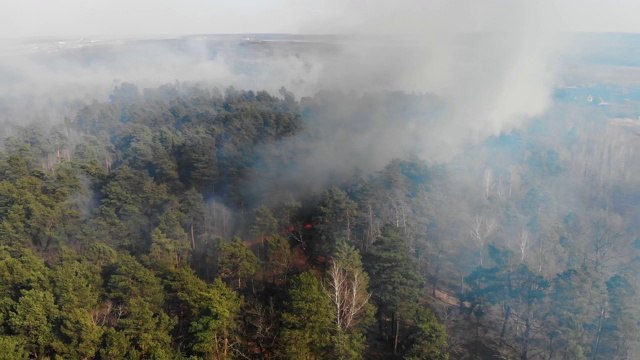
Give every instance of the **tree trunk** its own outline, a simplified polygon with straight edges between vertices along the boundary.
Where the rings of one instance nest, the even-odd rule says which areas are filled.
[[[192,223],[190,227],[191,238],[192,242],[192,250],[196,251],[195,250],[195,245],[194,228],[194,224]]]
[[[523,350],[521,359],[523,360],[527,360],[528,358],[528,351],[529,341],[531,330],[531,325],[530,318],[526,316],[525,323],[525,329],[523,337]]]
[[[393,312],[391,318],[391,331],[392,341],[395,336],[395,324],[396,314],[397,313]],[[388,339],[387,340],[388,342]]]
[[[602,305],[599,318],[597,330],[595,343],[592,358],[594,360],[596,359],[598,349],[600,340],[601,339],[602,325],[603,320],[605,315],[606,307],[606,302]]]
[[[475,343],[474,358],[477,359],[478,359],[479,346],[479,320],[480,318],[477,314],[476,316],[476,324]]]
[[[395,326],[394,343],[394,347],[393,354],[395,355],[397,354],[397,350],[399,335],[399,319],[396,319],[395,322]]]
[[[366,246],[365,251],[366,252],[371,244],[374,237],[373,222],[373,213],[372,208],[370,203],[368,203],[369,217],[369,232]]]
[[[500,335],[500,346],[503,343],[506,331],[508,321],[511,314],[511,308],[509,304],[506,304],[506,308],[505,315],[503,321],[502,327]]]
[[[347,242],[350,242],[351,240],[351,224],[349,211],[346,211],[347,225]]]
[[[549,338],[548,353],[547,360],[548,360],[552,359],[555,351],[554,350],[554,346],[553,339],[554,341],[555,332],[551,332],[553,333],[549,333]]]

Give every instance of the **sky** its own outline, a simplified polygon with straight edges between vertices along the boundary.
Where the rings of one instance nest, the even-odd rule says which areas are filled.
[[[233,33],[397,33],[410,32],[416,27],[432,22],[447,22],[451,31],[467,32],[506,29],[495,28],[491,21],[492,16],[477,16],[478,13],[491,14],[509,13],[515,8],[528,12],[524,17],[516,14],[515,19],[529,19],[528,13],[534,13],[535,28],[554,31],[599,32],[640,32],[640,22],[636,20],[640,9],[640,1],[630,0],[428,0],[421,1],[403,0],[392,1],[370,0],[329,0],[317,1],[295,0],[32,0],[1,0],[0,5],[0,38],[19,38],[45,36],[76,37],[89,36],[104,36],[117,37],[128,36]],[[393,15],[398,21],[386,21]]]

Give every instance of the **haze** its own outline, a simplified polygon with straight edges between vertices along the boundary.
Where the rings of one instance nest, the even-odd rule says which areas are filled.
[[[552,0],[526,1],[485,0],[481,1],[458,0],[454,1],[400,1],[388,2],[378,1],[375,5],[368,1],[324,1],[320,2],[285,0],[262,1],[256,0],[218,0],[214,1],[196,0],[174,1],[170,0],[108,1],[102,0],[92,1],[70,0],[51,1],[43,0],[4,0],[0,13],[0,36],[6,38],[19,38],[41,36],[75,37],[80,36],[143,36],[165,34],[181,35],[211,33],[331,33],[372,31],[379,33],[391,31],[411,33],[412,27],[438,22],[446,23],[454,31],[478,31],[494,25],[493,16],[508,15],[514,6],[526,6],[526,13],[537,12],[543,15],[539,28],[557,31],[618,32],[640,32],[640,27],[635,16],[640,8],[638,2],[631,0],[605,1]],[[403,16],[400,21],[390,24],[386,21],[389,14]],[[483,13],[492,15],[488,17],[478,16]]]
[[[489,137],[518,128],[548,108],[567,46],[571,43],[570,31],[635,31],[638,26],[631,16],[640,6],[630,1],[603,2],[563,1],[443,1],[340,1],[304,2],[289,0],[263,1],[97,1],[10,1],[0,17],[0,28],[4,37],[23,40],[6,46],[0,62],[0,96],[13,108],[34,110],[40,106],[52,122],[73,115],[71,111],[55,113],[51,103],[68,103],[79,98],[85,101],[104,100],[120,82],[132,82],[143,88],[177,81],[198,82],[224,89],[229,86],[243,89],[277,91],[283,86],[299,97],[312,96],[322,90],[362,93],[388,91],[402,91],[436,95],[443,106],[436,122],[430,114],[414,114],[411,119],[374,115],[363,121],[353,119],[353,109],[343,109],[341,118],[317,124],[317,131],[323,134],[313,152],[317,158],[330,160],[325,166],[317,167],[319,160],[299,159],[300,164],[310,163],[325,176],[356,166],[367,171],[377,170],[391,159],[410,155],[433,161],[448,161],[466,146],[476,144]],[[316,39],[319,45],[302,49],[271,46],[248,63],[244,49],[228,51],[211,48],[209,36],[180,38],[194,34],[227,34],[232,33],[340,34],[340,38]],[[243,35],[231,40],[242,41],[252,37]],[[156,39],[137,42],[133,39]],[[346,159],[339,163],[330,159]]]

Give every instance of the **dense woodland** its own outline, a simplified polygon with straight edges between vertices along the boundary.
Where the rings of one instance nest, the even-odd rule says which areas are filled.
[[[296,136],[313,136],[313,122],[328,111],[327,93],[298,100],[284,88],[277,94],[229,89],[224,91],[179,83],[143,90],[125,82],[114,90],[109,101],[80,105],[74,115],[51,125],[6,123],[3,130],[6,138],[0,158],[0,342],[2,359],[364,359],[516,358],[521,359],[635,359],[639,355],[640,319],[637,272],[639,248],[636,199],[640,199],[636,165],[631,161],[636,144],[631,129],[610,124],[603,110],[559,102],[547,116],[532,120],[526,128],[473,145],[447,164],[428,164],[415,158],[393,160],[376,172],[354,171],[326,180],[322,189],[305,192],[272,174],[289,174],[295,165],[286,151],[274,151],[268,165],[262,152]],[[393,93],[376,95],[395,109],[398,103],[419,108],[432,104],[437,114],[437,102],[430,96]],[[353,103],[355,108],[369,109],[372,97],[335,94],[331,97]],[[260,184],[260,170],[270,167],[267,185]]]

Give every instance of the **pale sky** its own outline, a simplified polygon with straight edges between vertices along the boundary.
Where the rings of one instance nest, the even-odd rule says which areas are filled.
[[[166,0],[0,0],[0,38],[15,38],[41,36],[61,36],[65,37],[98,36],[171,35],[230,33],[276,33],[409,32],[425,23],[432,22],[449,24],[452,31],[501,30],[499,25],[496,30],[490,20],[494,13],[503,18],[515,9],[520,12],[513,19],[527,18],[530,12],[537,13],[532,19],[534,28],[555,31],[640,32],[640,1],[635,0],[388,0]]]

